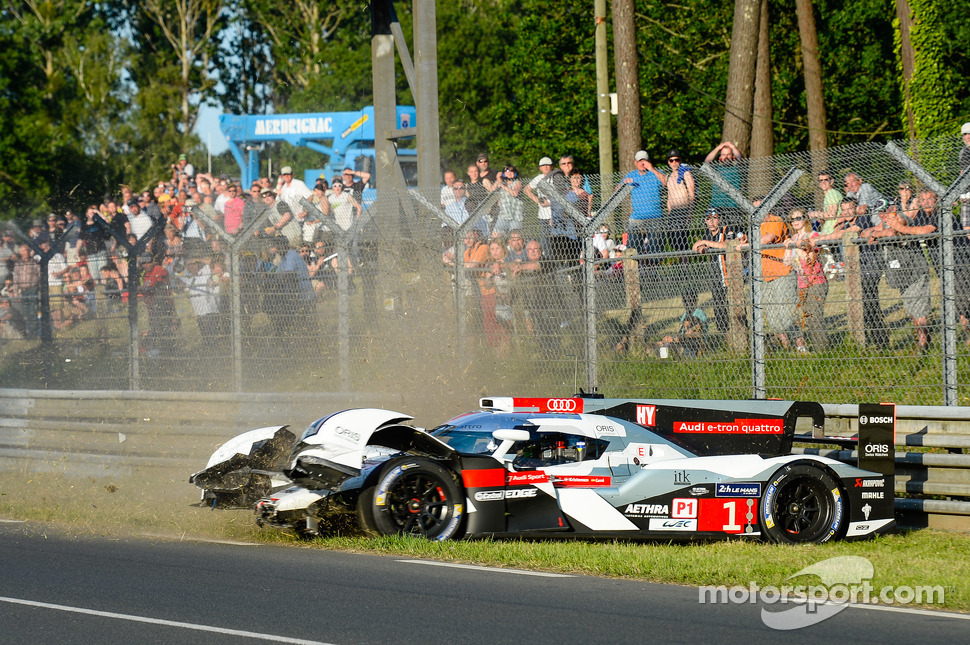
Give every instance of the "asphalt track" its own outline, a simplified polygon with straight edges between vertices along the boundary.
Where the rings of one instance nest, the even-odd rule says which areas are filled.
[[[575,643],[804,643],[837,642],[865,643],[966,642],[970,629],[968,617],[921,611],[911,613],[851,607],[813,626],[779,632],[763,625],[759,604],[699,604],[697,588],[580,576],[560,576],[515,570],[447,565],[392,556],[365,555],[286,546],[194,542],[145,537],[125,539],[55,535],[25,524],[0,523],[0,643],[107,643],[136,642],[194,644],[265,642],[310,643]]]

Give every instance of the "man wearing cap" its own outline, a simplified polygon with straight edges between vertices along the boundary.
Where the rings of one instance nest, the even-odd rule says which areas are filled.
[[[961,172],[970,166],[970,122],[962,124],[961,131],[961,136],[964,147],[959,154],[959,165]]]
[[[178,185],[182,179],[194,178],[195,172],[194,166],[187,161],[187,155],[183,153],[179,155],[177,163],[171,166],[173,172],[172,181],[174,184]]]
[[[278,201],[286,202],[291,208],[295,209],[299,208],[299,200],[302,198],[308,199],[312,196],[312,192],[302,180],[294,178],[292,166],[285,166],[281,168],[276,190],[276,197]]]
[[[489,192],[494,191],[497,187],[496,181],[497,173],[490,168],[488,154],[482,153],[477,156],[476,165],[479,171],[479,175],[483,185]]]
[[[245,201],[242,217],[241,229],[247,227],[261,215],[265,211],[266,207],[261,196],[262,187],[258,181],[254,181],[250,186],[249,193]]]
[[[537,189],[539,182],[547,180],[552,169],[553,163],[551,158],[546,156],[541,158],[538,163],[540,174],[533,178],[525,187],[525,193],[538,207],[539,237],[540,244],[546,254],[549,255],[549,241],[552,211],[550,201],[546,198],[538,194]]]
[[[46,231],[44,225],[44,221],[40,219],[34,219],[28,234],[38,245],[44,241],[50,241],[50,236]]]
[[[705,253],[711,251],[710,255],[709,275],[714,315],[718,331],[722,333],[727,333],[729,329],[729,324],[727,302],[727,269],[726,258],[723,252],[727,249],[727,240],[738,239],[743,240],[743,236],[730,227],[722,224],[719,212],[714,208],[709,208],[705,214],[705,223],[707,230],[701,238],[694,243],[692,249],[698,253]]]
[[[625,176],[622,183],[632,185],[631,197],[632,211],[627,226],[628,239],[627,246],[635,249],[639,253],[658,253],[663,251],[659,230],[660,220],[662,216],[661,192],[667,177],[653,166],[646,151],[641,149],[635,156],[635,169]]]

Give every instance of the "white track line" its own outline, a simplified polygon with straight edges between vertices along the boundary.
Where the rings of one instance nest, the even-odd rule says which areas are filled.
[[[921,615],[927,617],[937,617],[970,620],[970,614],[941,611],[932,609],[925,609],[886,605],[862,604],[850,604],[849,607],[855,609],[870,609],[878,611],[885,611],[890,612]]]
[[[533,576],[546,577],[574,577],[567,574],[562,574],[534,571],[512,569],[482,566],[443,562],[419,560],[399,560],[397,562],[417,564],[473,570],[504,573]]]
[[[0,597],[0,602],[23,605],[42,608],[130,621],[188,629],[199,631],[216,633],[283,643],[288,643],[304,645],[331,645],[326,643],[262,633],[216,627],[191,623],[151,618],[61,605],[7,597]]]

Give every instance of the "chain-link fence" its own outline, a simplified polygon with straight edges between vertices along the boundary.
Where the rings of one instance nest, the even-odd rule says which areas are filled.
[[[260,391],[403,391],[433,405],[451,394],[466,404],[470,393],[567,393],[590,387],[615,395],[685,398],[785,397],[837,402],[885,400],[917,404],[967,404],[970,398],[970,216],[966,203],[970,174],[960,173],[961,141],[947,138],[912,143],[868,144],[754,160],[716,162],[688,168],[682,161],[639,162],[629,179],[555,171],[532,179],[508,170],[491,185],[465,180],[432,195],[387,188],[356,220],[338,222],[326,208],[306,201],[292,207],[300,224],[288,237],[266,235],[272,212],[254,210],[237,235],[227,234],[203,212],[194,213],[207,238],[177,238],[159,224],[137,241],[102,224],[105,254],[88,254],[69,232],[46,247],[30,242],[26,251],[7,244],[8,282],[0,299],[3,385],[10,387]]]

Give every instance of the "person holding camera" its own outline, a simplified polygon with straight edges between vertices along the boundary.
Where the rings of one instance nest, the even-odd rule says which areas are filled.
[[[194,167],[187,159],[187,155],[183,153],[179,155],[177,163],[171,164],[172,174],[172,183],[181,188],[187,181],[195,176],[195,171]]]

